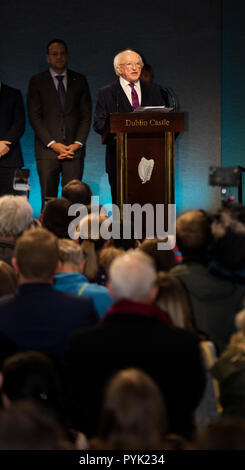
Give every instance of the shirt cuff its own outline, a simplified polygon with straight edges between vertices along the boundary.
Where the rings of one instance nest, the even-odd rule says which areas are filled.
[[[79,141],[74,141],[74,143],[76,143],[80,145],[82,147],[83,147],[83,143],[82,143]]]
[[[55,144],[55,140],[50,141],[47,145],[47,147],[50,147],[54,142]]]

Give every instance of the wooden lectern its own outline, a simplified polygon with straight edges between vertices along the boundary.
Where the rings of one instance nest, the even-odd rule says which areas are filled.
[[[117,135],[117,204],[122,212],[123,204],[130,204],[139,203],[142,207],[145,203],[158,204],[174,203],[174,150],[175,132],[184,132],[184,113],[174,112],[165,113],[156,111],[157,112],[119,113],[111,113],[109,118],[108,129],[108,133]],[[150,179],[143,183],[139,174],[143,170],[147,175],[147,166],[153,166]],[[148,164],[149,159],[154,161]],[[146,159],[141,164],[142,158]]]

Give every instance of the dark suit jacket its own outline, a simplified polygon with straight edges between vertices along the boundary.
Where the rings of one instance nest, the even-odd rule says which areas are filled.
[[[70,333],[79,328],[95,324],[97,319],[91,299],[57,291],[49,284],[38,284],[26,284],[21,286],[16,294],[0,299],[0,331],[17,344],[19,351],[32,350],[40,351],[48,354],[55,358],[61,358]]]
[[[93,436],[98,430],[102,399],[105,385],[112,374],[124,368],[135,367],[147,372],[158,384],[165,397],[169,419],[169,431],[175,433],[182,433],[188,435],[192,429],[192,414],[200,399],[204,389],[205,376],[201,360],[198,339],[195,335],[183,329],[171,327],[158,318],[153,318],[138,314],[118,312],[107,316],[100,325],[73,334],[65,355],[66,382],[68,389],[68,405],[70,409],[73,425],[89,436]]]
[[[35,150],[37,159],[55,159],[58,155],[51,149],[47,148],[47,144],[53,140],[59,142],[63,142],[63,137],[62,132],[65,127],[66,137],[64,143],[69,145],[77,140],[85,145],[91,122],[91,99],[88,85],[85,77],[78,73],[68,70],[67,73],[67,90],[64,110],[60,102],[58,93],[56,89],[50,72],[47,70],[31,78],[27,98],[28,110],[30,122],[35,132]],[[85,154],[85,148],[84,147],[75,153],[75,158]]]
[[[9,152],[4,156],[0,158],[0,167],[17,168],[23,166],[23,160],[19,140],[23,134],[25,129],[25,113],[23,101],[20,91],[6,85],[2,84],[0,91],[0,140],[4,140],[12,142]]]
[[[94,129],[98,134],[103,134],[106,124],[107,119],[110,113],[121,112],[132,112],[133,109],[125,93],[122,88],[119,79],[118,80],[109,85],[105,86],[104,88],[100,89],[96,106],[94,117]],[[141,87],[141,106],[159,106],[165,104],[158,85],[154,84],[150,84],[140,81]],[[115,161],[116,151],[116,142],[112,135],[110,140],[108,141],[106,151],[106,171],[110,173],[112,166],[112,160]]]

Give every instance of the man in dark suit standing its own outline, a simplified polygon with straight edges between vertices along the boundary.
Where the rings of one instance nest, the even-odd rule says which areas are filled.
[[[159,106],[165,104],[158,85],[151,83],[145,83],[139,79],[144,64],[140,55],[134,51],[130,50],[125,50],[116,55],[114,59],[114,69],[117,76],[119,77],[117,81],[102,88],[99,92],[94,119],[94,130],[100,134],[103,134],[106,128],[106,121],[110,113],[114,112],[131,112],[139,106]],[[116,203],[117,198],[116,183],[116,141],[114,136],[110,136],[107,142],[106,155],[106,171],[108,175],[112,196],[112,202]]]
[[[25,130],[25,114],[23,100],[20,91],[4,84],[0,82],[0,196],[13,193],[13,185],[14,173],[17,168],[21,168],[23,164],[23,160],[19,141]]]
[[[91,99],[88,85],[86,79],[83,75],[67,69],[68,57],[67,45],[63,40],[55,39],[48,43],[46,58],[50,69],[35,76],[30,79],[27,101],[30,122],[35,132],[35,150],[42,194],[42,203],[46,197],[57,197],[60,172],[62,175],[62,187],[73,179],[81,179],[83,174],[85,151],[85,145],[91,122]]]

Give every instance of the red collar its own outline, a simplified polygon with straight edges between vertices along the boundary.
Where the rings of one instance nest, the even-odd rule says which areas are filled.
[[[172,321],[167,313],[159,308],[151,304],[147,304],[128,300],[121,300],[114,303],[103,318],[102,321],[108,316],[120,313],[125,314],[130,314],[139,315],[147,317],[156,318],[162,321],[167,324],[172,325]]]

